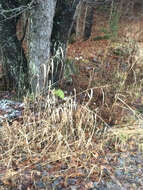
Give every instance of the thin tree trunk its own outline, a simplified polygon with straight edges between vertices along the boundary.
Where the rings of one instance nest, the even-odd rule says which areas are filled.
[[[79,39],[83,39],[84,35],[85,22],[86,18],[86,11],[87,7],[86,2],[81,1],[79,7],[78,14],[77,12],[76,27],[76,39],[78,40]]]
[[[86,13],[85,23],[84,30],[84,38],[83,36],[84,40],[86,40],[90,37],[92,29],[94,14],[94,8],[90,6],[87,6]]]

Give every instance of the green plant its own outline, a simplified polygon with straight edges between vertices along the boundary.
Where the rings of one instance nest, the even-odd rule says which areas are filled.
[[[55,95],[60,98],[63,99],[64,99],[64,92],[60,89],[56,89],[58,90],[54,90],[54,95]]]

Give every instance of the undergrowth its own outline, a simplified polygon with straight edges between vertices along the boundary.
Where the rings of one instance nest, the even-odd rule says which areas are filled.
[[[103,165],[107,163],[106,159],[99,162],[101,155],[104,157],[112,152],[121,151],[130,144],[130,139],[138,134],[142,137],[143,132],[140,126],[142,119],[142,115],[135,110],[133,106],[134,102],[140,98],[140,93],[142,89],[142,67],[135,57],[137,49],[134,43],[129,42],[119,46],[115,44],[113,46],[109,45],[108,49],[105,52],[104,56],[98,58],[99,64],[98,71],[92,62],[93,68],[87,72],[83,67],[78,69],[78,74],[75,73],[71,74],[73,86],[77,90],[73,90],[73,94],[69,96],[62,96],[61,100],[51,88],[45,95],[38,96],[33,98],[25,97],[24,102],[25,106],[21,118],[11,123],[7,121],[0,130],[0,167],[2,168],[0,176],[0,180],[6,188],[10,187],[15,188],[20,183],[24,183],[24,177],[26,172],[34,172],[36,164],[40,164],[43,168],[48,164],[52,163],[56,164],[63,163],[67,166],[64,172],[60,170],[54,171],[54,176],[60,176],[69,177],[78,175],[86,178],[95,177],[99,180],[102,176]],[[42,178],[45,184],[47,180],[52,180],[49,175]],[[142,143],[138,142],[137,146],[142,150]],[[85,76],[84,81],[80,78],[81,74]],[[31,176],[35,179],[35,174],[26,174]],[[112,60],[109,60],[109,55],[112,55]]]

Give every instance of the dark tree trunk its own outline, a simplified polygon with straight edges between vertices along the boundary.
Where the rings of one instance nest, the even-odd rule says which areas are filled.
[[[11,12],[8,10],[17,8],[20,5],[14,1],[2,0],[0,1],[2,12],[3,10],[3,14],[0,15],[0,42],[1,54],[1,58],[0,60],[3,60],[4,69],[5,69],[8,81],[9,81],[9,86],[13,88],[13,87],[21,94],[25,93],[24,92],[29,86],[28,81],[29,83],[28,76],[28,68],[27,61],[24,54],[20,41],[17,39],[16,32],[16,24],[18,20],[19,16],[15,16],[14,12]]]
[[[93,22],[94,16],[94,7],[88,6],[87,7],[85,21],[84,34],[84,38],[83,36],[84,40],[86,40],[90,37],[92,29]]]
[[[54,22],[52,36],[52,42],[60,41],[62,43],[66,46],[68,42],[69,37],[73,24],[74,24],[76,15],[74,14],[77,14],[77,7],[80,1],[81,0],[71,0],[69,1],[57,0],[56,11],[54,19]]]
[[[63,55],[61,55],[61,58],[55,60],[54,65],[55,69],[54,70],[54,81],[52,82],[57,82],[62,76],[64,68],[63,65],[64,60],[65,62],[66,57],[66,53],[68,42],[71,32],[73,25],[74,25],[77,13],[77,8],[80,2],[80,0],[71,0],[67,1],[61,0],[57,0],[56,9],[54,20],[54,22],[52,34],[52,42],[51,51],[53,56],[55,54],[55,50],[57,50],[59,46],[62,47],[63,51]],[[62,61],[59,60],[62,59]],[[56,47],[55,45],[56,42]]]

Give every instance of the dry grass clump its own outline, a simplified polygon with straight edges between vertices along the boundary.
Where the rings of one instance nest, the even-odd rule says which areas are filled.
[[[80,161],[80,155],[86,153],[90,155],[90,151],[93,147],[93,135],[95,138],[95,133],[97,129],[96,114],[90,111],[86,106],[82,106],[78,105],[75,99],[70,97],[60,103],[57,97],[53,96],[52,91],[49,91],[46,97],[38,97],[32,102],[25,98],[25,108],[22,117],[17,121],[15,121],[11,124],[7,121],[0,130],[0,142],[1,146],[0,151],[0,165],[3,169],[3,172],[0,177],[4,183],[8,184],[8,180],[15,179],[14,177],[19,176],[21,172],[25,171],[27,168],[31,167],[37,163],[41,162],[41,165],[45,165],[48,163],[54,163],[60,161],[67,162],[66,160],[72,160],[74,156],[80,163],[80,167],[82,167],[82,161]],[[69,168],[73,167],[78,169],[78,163],[70,166],[70,161],[69,162]]]

